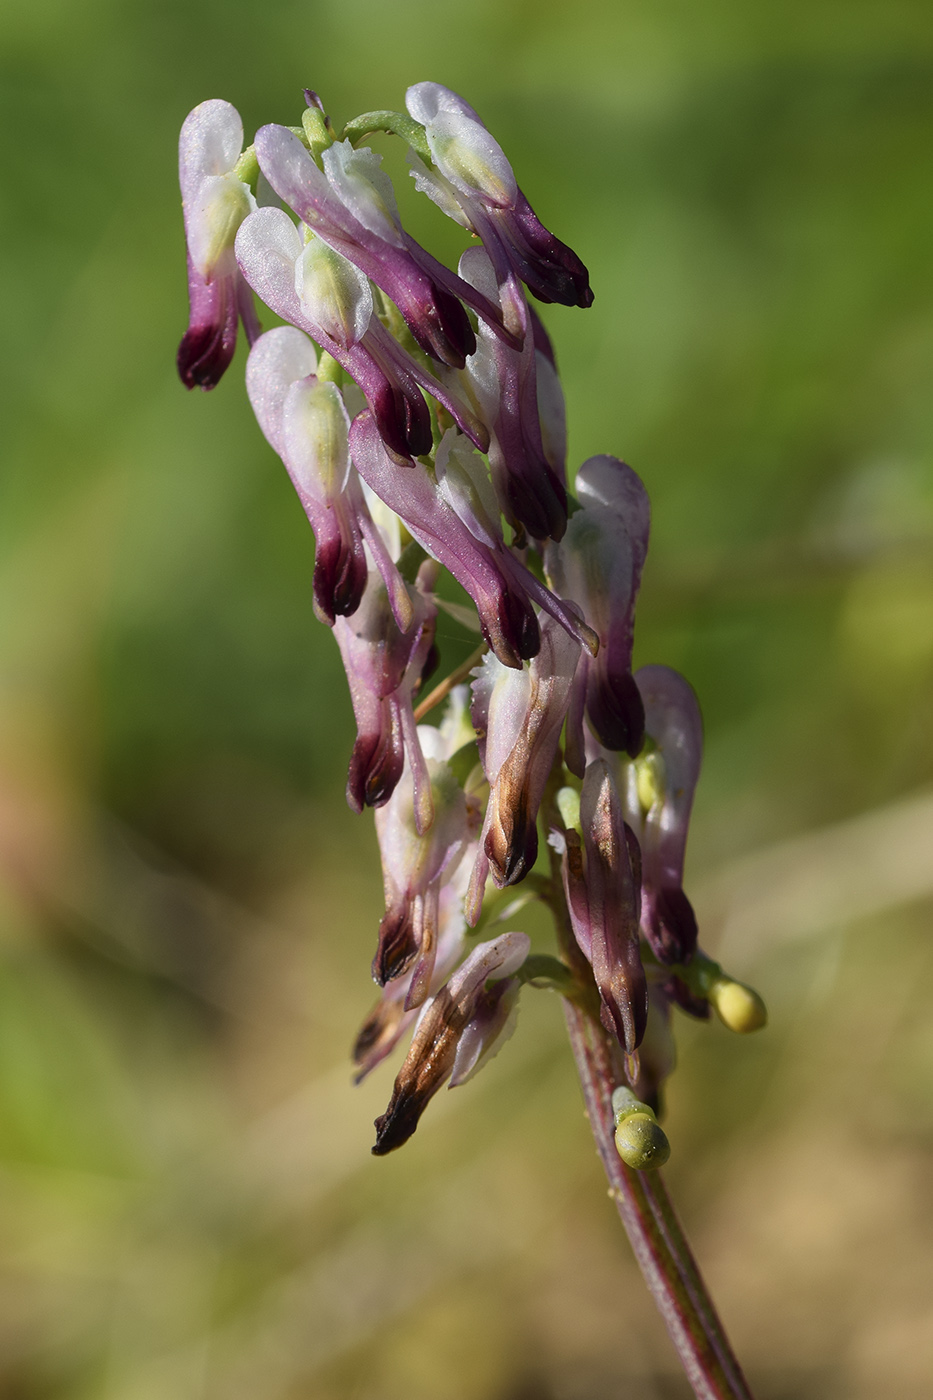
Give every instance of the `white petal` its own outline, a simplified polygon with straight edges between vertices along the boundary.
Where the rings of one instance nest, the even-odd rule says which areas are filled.
[[[443,111],[448,111],[458,113],[482,124],[478,115],[465,100],[448,88],[433,82],[421,82],[408,88],[406,95],[406,109],[413,118],[425,125]]]
[[[282,434],[282,414],[285,397],[293,382],[316,373],[317,358],[312,341],[302,332],[290,325],[269,330],[257,340],[250,353],[246,368],[246,386],[249,399],[265,437],[281,456],[284,449]]]
[[[239,114],[231,104],[221,99],[212,99],[202,103],[191,112],[182,126],[179,143],[179,176],[183,200],[191,200],[204,177],[224,174],[232,170],[241,152],[243,140],[243,126]]]
[[[499,145],[487,130],[477,122],[454,112],[441,112],[427,127],[427,137],[432,157],[443,175],[459,190],[468,196],[479,194],[487,201],[499,207],[510,207],[517,199],[517,185],[510,163]]]
[[[246,218],[237,235],[235,247],[237,261],[244,276],[252,288],[269,307],[284,319],[293,320],[300,310],[295,288],[295,264],[302,251],[301,237],[288,215],[281,209],[261,208]]]
[[[382,156],[365,146],[356,151],[348,141],[336,143],[322,154],[324,169],[332,187],[342,202],[363,227],[397,247],[404,247],[398,208],[390,177],[381,169]]]

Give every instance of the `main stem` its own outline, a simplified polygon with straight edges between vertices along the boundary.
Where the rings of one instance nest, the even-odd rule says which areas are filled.
[[[570,1039],[581,1082],[587,1114],[610,1185],[610,1190],[648,1287],[665,1322],[688,1379],[698,1400],[752,1400],[752,1395],[717,1314],[659,1172],[631,1170],[620,1158],[614,1144],[613,1088],[624,1081],[618,1056],[601,1027],[575,1001],[563,1000]]]

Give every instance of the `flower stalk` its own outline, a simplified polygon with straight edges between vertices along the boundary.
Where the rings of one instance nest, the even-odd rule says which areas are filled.
[[[564,1010],[570,1042],[580,1080],[588,1118],[610,1186],[610,1190],[644,1278],[665,1323],[687,1377],[698,1400],[752,1400],[751,1392],[733,1351],[672,1204],[660,1171],[635,1171],[623,1162],[616,1148],[612,1093],[626,1078],[619,1051],[600,1024],[574,1000],[565,997]]]

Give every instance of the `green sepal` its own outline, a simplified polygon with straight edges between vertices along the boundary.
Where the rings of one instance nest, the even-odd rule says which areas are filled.
[[[234,173],[239,180],[248,185],[255,191],[260,171],[254,145],[250,145],[241,154],[234,167]]]
[[[354,146],[367,135],[375,131],[380,131],[399,136],[407,142],[427,164],[432,164],[432,158],[424,126],[406,114],[387,110],[364,113],[347,123],[343,132],[343,139],[349,139]]]
[[[317,160],[322,151],[330,147],[334,142],[333,132],[329,130],[326,117],[317,107],[309,107],[302,114],[302,126],[309,150],[313,157]]]

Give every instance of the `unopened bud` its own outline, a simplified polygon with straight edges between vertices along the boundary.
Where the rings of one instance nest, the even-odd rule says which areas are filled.
[[[665,1164],[670,1156],[670,1144],[665,1134],[650,1111],[628,1114],[618,1124],[615,1134],[615,1145],[620,1157],[629,1167],[639,1171],[658,1168]]]
[[[708,991],[708,998],[725,1026],[736,1033],[747,1034],[762,1028],[767,1024],[767,1011],[764,1001],[754,989],[726,977],[721,977],[714,982]]]
[[[660,1167],[670,1158],[670,1144],[650,1106],[642,1102],[625,1086],[619,1086],[612,1095],[612,1106],[616,1122],[615,1143],[619,1155],[628,1166],[638,1171]]]

